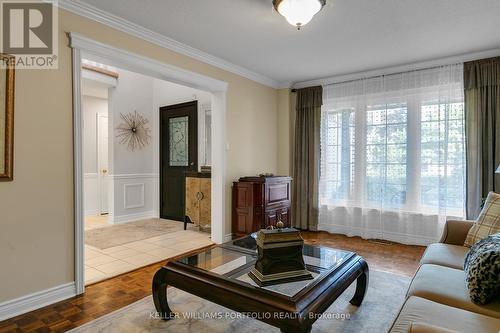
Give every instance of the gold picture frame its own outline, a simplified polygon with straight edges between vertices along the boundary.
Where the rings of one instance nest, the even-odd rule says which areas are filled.
[[[13,181],[13,141],[14,137],[13,133],[14,129],[14,100],[15,78],[14,57],[10,55],[0,53],[0,181]]]

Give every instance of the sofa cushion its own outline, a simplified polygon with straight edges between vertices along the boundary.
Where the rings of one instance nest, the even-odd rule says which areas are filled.
[[[500,194],[491,191],[488,195],[483,208],[478,218],[476,223],[472,226],[467,235],[464,245],[470,247],[475,243],[480,240],[492,234],[500,232]]]
[[[467,286],[471,300],[475,303],[480,304],[486,304],[500,295],[500,232],[479,241],[472,246],[465,259],[464,268]]]
[[[463,269],[464,265],[464,260],[466,255],[469,250],[468,247],[439,243],[435,243],[428,246],[419,264],[434,264],[459,269]]]
[[[417,296],[443,304],[486,315],[491,316],[496,318],[500,318],[500,300],[497,299],[486,305],[478,305],[473,303],[470,298],[465,282],[465,274],[463,270],[456,269],[432,264],[423,264],[418,270],[410,286],[408,293],[409,296]]]
[[[432,325],[447,329],[461,332],[494,333],[498,333],[500,326],[500,319],[493,318],[479,314],[452,307],[418,297],[409,297],[400,312],[390,332],[395,333],[407,333],[412,323],[422,322]]]

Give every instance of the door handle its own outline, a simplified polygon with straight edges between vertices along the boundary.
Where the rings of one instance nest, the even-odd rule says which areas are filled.
[[[103,169],[102,172],[103,175],[107,174],[108,170],[107,169]]]
[[[193,166],[194,164],[194,162],[191,162],[190,165]]]

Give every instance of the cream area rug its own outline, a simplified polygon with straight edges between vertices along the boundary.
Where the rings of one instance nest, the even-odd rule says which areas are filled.
[[[194,332],[212,333],[219,332],[231,333],[236,332],[280,332],[277,328],[251,318],[240,318],[238,313],[223,307],[174,288],[168,288],[168,296],[170,308],[178,314],[178,318],[168,321],[164,321],[155,318],[156,311],[151,296],[145,298],[119,310],[88,323],[73,330],[71,332],[85,333],[146,332]],[[377,333],[387,332],[405,300],[406,291],[410,282],[410,278],[378,271],[370,272],[369,288],[361,306],[357,307],[351,305],[349,301],[354,292],[355,283],[348,288],[330,307],[322,318],[318,319],[313,326],[312,332],[330,333],[335,332],[358,333],[362,332]]]
[[[108,226],[101,228],[86,230],[85,233],[85,244],[95,247],[101,250],[121,245],[128,243],[142,240],[165,234],[183,230],[184,223],[177,221],[173,221],[164,219],[152,218],[154,219],[149,219],[114,225]]]

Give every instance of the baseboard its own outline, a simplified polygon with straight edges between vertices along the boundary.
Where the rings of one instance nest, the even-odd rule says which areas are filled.
[[[116,216],[110,216],[110,223],[117,224],[126,223],[139,220],[153,218],[157,217],[157,215],[155,211],[147,211],[145,212]]]
[[[224,236],[224,243],[227,242],[231,241],[233,238],[233,234],[231,233],[227,234]]]
[[[76,295],[76,287],[75,282],[72,282],[37,292],[15,299],[0,303],[0,321],[1,321],[29,312],[54,303],[67,299]]]

